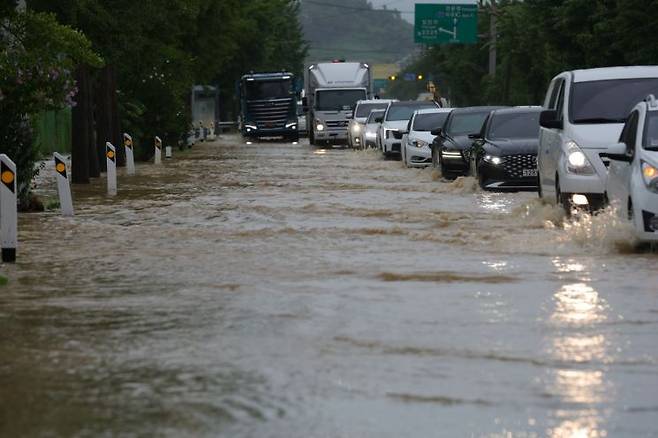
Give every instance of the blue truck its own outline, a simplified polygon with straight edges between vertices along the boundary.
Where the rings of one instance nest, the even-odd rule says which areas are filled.
[[[299,138],[297,114],[297,99],[295,89],[295,79],[293,74],[288,72],[276,72],[274,73],[252,73],[242,76],[240,83],[240,127],[242,135],[247,139],[258,139],[268,137],[281,137],[286,140],[296,142]]]

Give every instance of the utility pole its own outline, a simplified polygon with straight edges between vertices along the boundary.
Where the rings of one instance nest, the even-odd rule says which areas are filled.
[[[497,0],[489,0],[490,10],[490,30],[489,53],[489,75],[492,79],[496,77],[497,54]]]

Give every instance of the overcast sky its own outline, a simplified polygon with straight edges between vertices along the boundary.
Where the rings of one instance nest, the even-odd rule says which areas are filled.
[[[380,8],[385,5],[390,9],[397,9],[403,12],[401,16],[412,24],[414,20],[414,5],[417,3],[431,3],[435,4],[440,3],[456,3],[461,4],[476,3],[478,0],[369,0],[372,5],[376,8]],[[411,13],[404,13],[409,12]]]

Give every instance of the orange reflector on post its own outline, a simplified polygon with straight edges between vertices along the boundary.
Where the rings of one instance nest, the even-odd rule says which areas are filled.
[[[8,185],[13,183],[15,178],[15,177],[14,173],[10,170],[4,170],[6,171],[2,172],[1,179],[3,183]]]

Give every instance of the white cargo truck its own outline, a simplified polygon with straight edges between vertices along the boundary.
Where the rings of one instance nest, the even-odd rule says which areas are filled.
[[[369,64],[354,62],[334,61],[330,62],[313,64],[307,68],[305,82],[305,98],[304,105],[307,110],[307,124],[310,143],[316,145],[323,145],[346,144],[348,139],[348,126],[353,114],[357,101],[371,98],[371,76]]]

